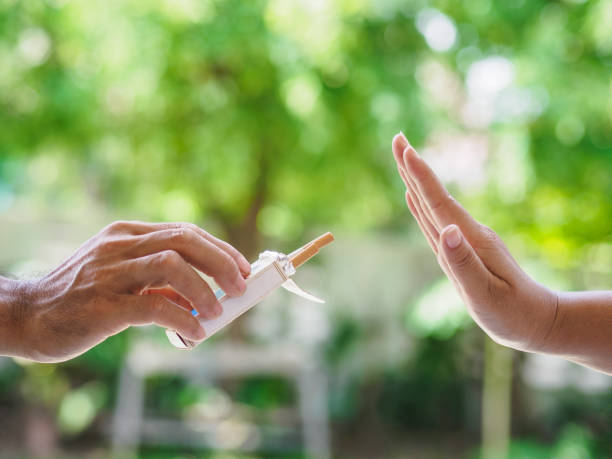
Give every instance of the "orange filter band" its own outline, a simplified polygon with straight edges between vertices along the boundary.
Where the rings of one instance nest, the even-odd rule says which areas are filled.
[[[294,267],[297,268],[303,264],[319,252],[320,249],[334,241],[333,233],[327,232],[290,254],[289,258]]]

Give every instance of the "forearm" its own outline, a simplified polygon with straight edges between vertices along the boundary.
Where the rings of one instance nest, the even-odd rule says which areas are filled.
[[[23,286],[20,281],[5,278],[0,276],[0,355],[11,356],[17,356],[21,355],[21,339],[22,321],[21,312],[23,311],[22,302],[23,300],[21,292]]]
[[[612,291],[586,291],[584,292],[559,292],[558,297],[558,305],[555,318],[541,346],[537,351],[562,356],[573,361],[612,374]]]

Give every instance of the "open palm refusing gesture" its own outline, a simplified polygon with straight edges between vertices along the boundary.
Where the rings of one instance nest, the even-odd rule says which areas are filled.
[[[434,173],[409,143],[404,135],[400,133],[393,138],[392,148],[399,172],[406,186],[406,203],[430,245],[442,269],[455,286],[465,303],[472,318],[495,342],[525,351],[536,351],[544,347],[555,321],[558,304],[556,293],[534,281],[520,268],[496,233],[478,222],[451,196]]]

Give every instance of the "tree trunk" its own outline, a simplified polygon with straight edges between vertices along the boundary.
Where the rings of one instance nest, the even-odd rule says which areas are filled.
[[[486,336],[485,341],[484,375],[483,382],[482,405],[482,457],[494,459],[504,459],[508,457],[510,440],[512,380],[513,360],[514,350],[500,346]]]

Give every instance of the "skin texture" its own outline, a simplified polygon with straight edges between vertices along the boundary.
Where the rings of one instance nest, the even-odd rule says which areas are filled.
[[[537,283],[522,270],[494,231],[478,222],[450,195],[436,175],[411,146],[402,133],[393,137],[392,148],[399,173],[406,186],[406,203],[436,256],[441,268],[456,288],[475,322],[497,343],[523,351],[548,353],[561,356],[580,364],[608,373],[612,373],[612,292],[555,292]]]
[[[245,278],[250,274],[250,264],[236,249],[194,225],[185,223],[114,222],[81,246],[76,253],[47,275],[39,279],[24,281],[0,278],[0,354],[18,356],[42,362],[57,362],[72,358],[131,326],[153,324],[176,330],[190,340],[201,341],[206,335],[199,322],[190,312],[193,307],[205,318],[214,318],[222,312],[222,306],[216,299],[212,290],[193,268],[210,276],[232,297],[243,293],[246,287]]]

